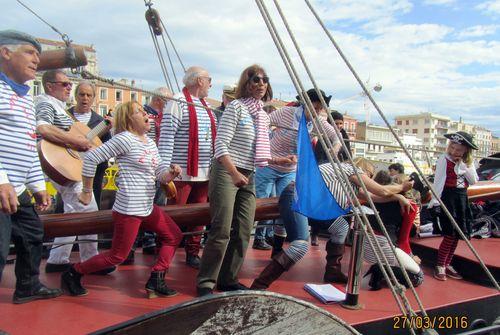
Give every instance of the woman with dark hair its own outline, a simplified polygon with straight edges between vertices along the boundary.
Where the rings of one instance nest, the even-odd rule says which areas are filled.
[[[244,259],[254,221],[255,208],[254,168],[276,162],[271,158],[269,139],[269,117],[263,109],[264,103],[272,99],[272,89],[267,75],[264,69],[257,65],[252,65],[242,72],[236,90],[235,99],[226,108],[220,120],[215,146],[215,156],[211,166],[209,188],[211,227],[201,260],[200,268],[197,280],[197,295],[202,296],[213,293],[216,283],[219,291],[234,291],[248,288],[238,282],[238,274]]]

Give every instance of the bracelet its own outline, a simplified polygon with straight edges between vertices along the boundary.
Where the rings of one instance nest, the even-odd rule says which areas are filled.
[[[83,187],[82,190],[83,193],[92,193],[93,191],[93,189],[91,188],[87,188]]]

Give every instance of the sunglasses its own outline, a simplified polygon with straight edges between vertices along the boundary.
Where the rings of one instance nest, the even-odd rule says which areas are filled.
[[[269,83],[269,77],[267,76],[263,76],[263,77],[256,75],[255,75],[250,78],[250,81],[256,84],[259,84],[262,80],[262,83],[267,84]]]
[[[54,81],[53,81],[49,83],[59,84],[64,87],[67,88],[71,88],[73,84],[70,82]]]

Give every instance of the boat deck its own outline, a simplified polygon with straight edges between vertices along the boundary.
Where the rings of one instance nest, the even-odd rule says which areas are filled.
[[[197,271],[186,266],[184,250],[179,248],[172,265],[166,282],[180,293],[172,298],[147,299],[143,288],[149,275],[149,267],[153,261],[153,257],[136,252],[135,265],[119,266],[118,270],[107,276],[86,276],[83,281],[89,292],[88,296],[78,297],[63,296],[50,300],[33,302],[21,305],[15,305],[11,303],[15,279],[13,265],[7,265],[4,272],[4,279],[0,285],[0,329],[10,334],[82,334],[98,330],[139,316],[149,312],[165,308],[195,298],[195,280]],[[339,317],[360,330],[364,330],[363,325],[385,320],[385,325],[390,327],[393,323],[392,318],[400,313],[388,288],[378,291],[369,291],[367,284],[368,278],[363,278],[360,301],[365,307],[361,310],[355,311],[342,308],[340,305],[326,305],[322,304],[303,290],[304,283],[321,283],[325,262],[324,239],[320,246],[311,248],[305,259],[298,264],[271,286],[271,290],[313,303]],[[473,301],[494,301],[490,307],[499,305],[500,296],[495,289],[466,281],[449,280],[445,282],[439,282],[432,277],[432,268],[424,268],[425,278],[424,284],[416,289],[426,309],[431,310]],[[249,248],[240,276],[242,284],[250,285],[253,279],[269,261],[270,251],[260,251]],[[46,274],[42,271],[41,280],[49,286],[59,287],[60,274]],[[498,240],[488,239],[495,243],[487,254],[498,255]],[[500,259],[496,256],[490,258],[484,255],[498,266]],[[346,270],[349,257],[345,257],[343,265]],[[418,309],[413,299],[411,299],[413,308]],[[460,242],[459,250],[464,248]]]

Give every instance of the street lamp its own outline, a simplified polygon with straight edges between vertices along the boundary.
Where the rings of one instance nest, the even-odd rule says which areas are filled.
[[[366,95],[364,91],[361,92],[356,94],[341,101],[334,106],[338,106],[345,103],[355,99],[359,97],[366,97]],[[382,89],[382,85],[379,83],[377,83],[377,84],[369,89],[370,93],[371,91],[380,92]]]

